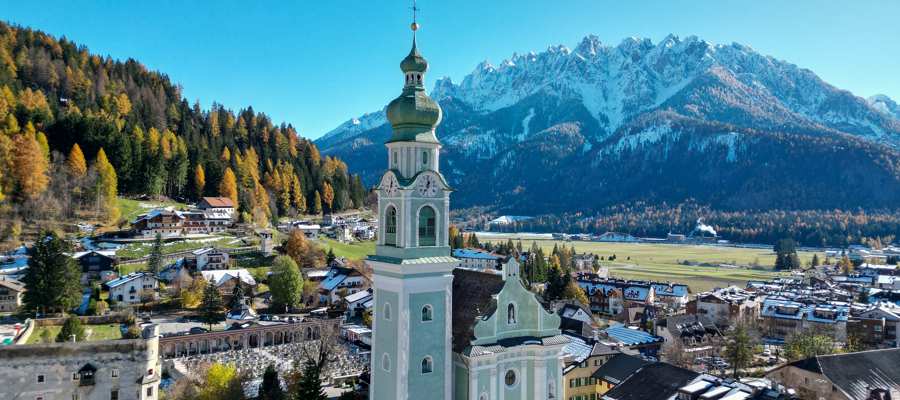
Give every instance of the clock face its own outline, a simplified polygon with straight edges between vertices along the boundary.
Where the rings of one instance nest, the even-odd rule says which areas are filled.
[[[420,177],[418,183],[417,188],[420,195],[427,197],[433,197],[436,193],[438,188],[437,180],[433,175],[429,174],[425,174]]]
[[[387,197],[395,197],[397,193],[399,188],[399,184],[396,178],[393,174],[388,174],[382,186],[384,190]]]

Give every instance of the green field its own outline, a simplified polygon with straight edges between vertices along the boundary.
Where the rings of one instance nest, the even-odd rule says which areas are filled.
[[[146,201],[132,200],[117,198],[116,206],[120,211],[122,217],[129,221],[144,211],[160,208],[163,208],[171,206],[177,208],[175,209],[187,208],[187,205],[181,203],[169,202],[162,203]],[[150,207],[142,207],[142,205],[148,206]]]
[[[223,236],[222,238],[214,240],[197,240],[193,239],[179,240],[171,240],[164,242],[163,249],[163,254],[169,254],[182,251],[194,250],[206,247],[216,246],[221,247],[241,247],[246,246],[241,242],[230,244],[228,243],[237,239],[232,236]],[[149,255],[152,250],[153,242],[133,242],[125,245],[116,251],[116,255],[123,259],[133,259]]]
[[[587,253],[608,258],[613,255],[617,256],[614,262],[603,261],[601,265],[610,267],[609,275],[614,277],[665,282],[672,281],[689,285],[693,294],[711,289],[717,286],[723,287],[730,284],[745,287],[748,280],[769,280],[781,277],[791,277],[789,273],[779,273],[768,271],[721,269],[716,267],[688,266],[682,264],[685,260],[696,261],[700,264],[706,263],[716,266],[720,264],[733,264],[746,266],[758,260],[760,266],[769,269],[773,268],[776,256],[771,250],[713,246],[632,243],[609,243],[576,241],[566,242],[555,240],[536,240],[531,236],[525,235],[508,234],[478,236],[481,243],[490,242],[496,245],[511,238],[515,244],[521,238],[523,247],[530,248],[533,242],[538,244],[548,256],[554,246],[574,247],[576,253]],[[812,258],[814,253],[801,251],[798,255],[803,263]],[[824,254],[819,253],[819,258],[824,262]]]
[[[342,256],[351,259],[355,259],[364,258],[375,253],[375,246],[376,242],[372,241],[365,242],[359,241],[355,241],[350,244],[343,243],[327,238],[320,236],[320,240],[325,240],[326,244],[316,243],[327,252],[329,247],[333,248],[335,255],[339,257]]]
[[[87,341],[97,341],[121,339],[122,335],[118,325],[88,325],[84,328],[90,331],[87,338]],[[44,342],[41,337],[42,331],[49,331],[49,341],[53,342],[63,326],[48,326],[50,327],[36,328],[31,334],[26,344],[42,343]]]

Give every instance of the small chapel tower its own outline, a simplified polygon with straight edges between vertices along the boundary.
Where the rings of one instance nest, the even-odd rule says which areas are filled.
[[[453,191],[439,171],[439,151],[442,145],[435,136],[435,128],[441,121],[441,110],[438,104],[425,93],[424,78],[429,65],[417,50],[415,34],[410,54],[400,64],[404,81],[401,95],[387,106],[386,115],[393,133],[387,143],[387,167],[377,188],[379,231],[375,255],[367,257],[367,262],[373,269],[374,302],[373,309],[373,341],[371,373],[370,399],[451,399],[451,304],[452,272],[459,262],[451,256],[449,244],[449,194]],[[415,21],[412,26],[413,32],[419,28]]]

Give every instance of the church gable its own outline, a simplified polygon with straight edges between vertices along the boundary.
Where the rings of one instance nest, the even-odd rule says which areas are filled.
[[[500,288],[499,292],[492,295],[492,303],[491,312],[479,321],[474,328],[475,339],[473,343],[479,345],[494,343],[504,339],[524,337],[545,337],[559,335],[560,318],[556,314],[546,311],[535,294],[529,291],[523,286],[519,277],[519,264],[514,258],[510,258],[507,262],[503,264],[502,277],[505,284]]]

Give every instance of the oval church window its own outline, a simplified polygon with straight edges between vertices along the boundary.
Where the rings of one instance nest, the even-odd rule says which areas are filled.
[[[511,388],[515,386],[517,382],[517,375],[515,370],[511,369],[509,370],[508,370],[505,376],[505,383],[508,388]]]

